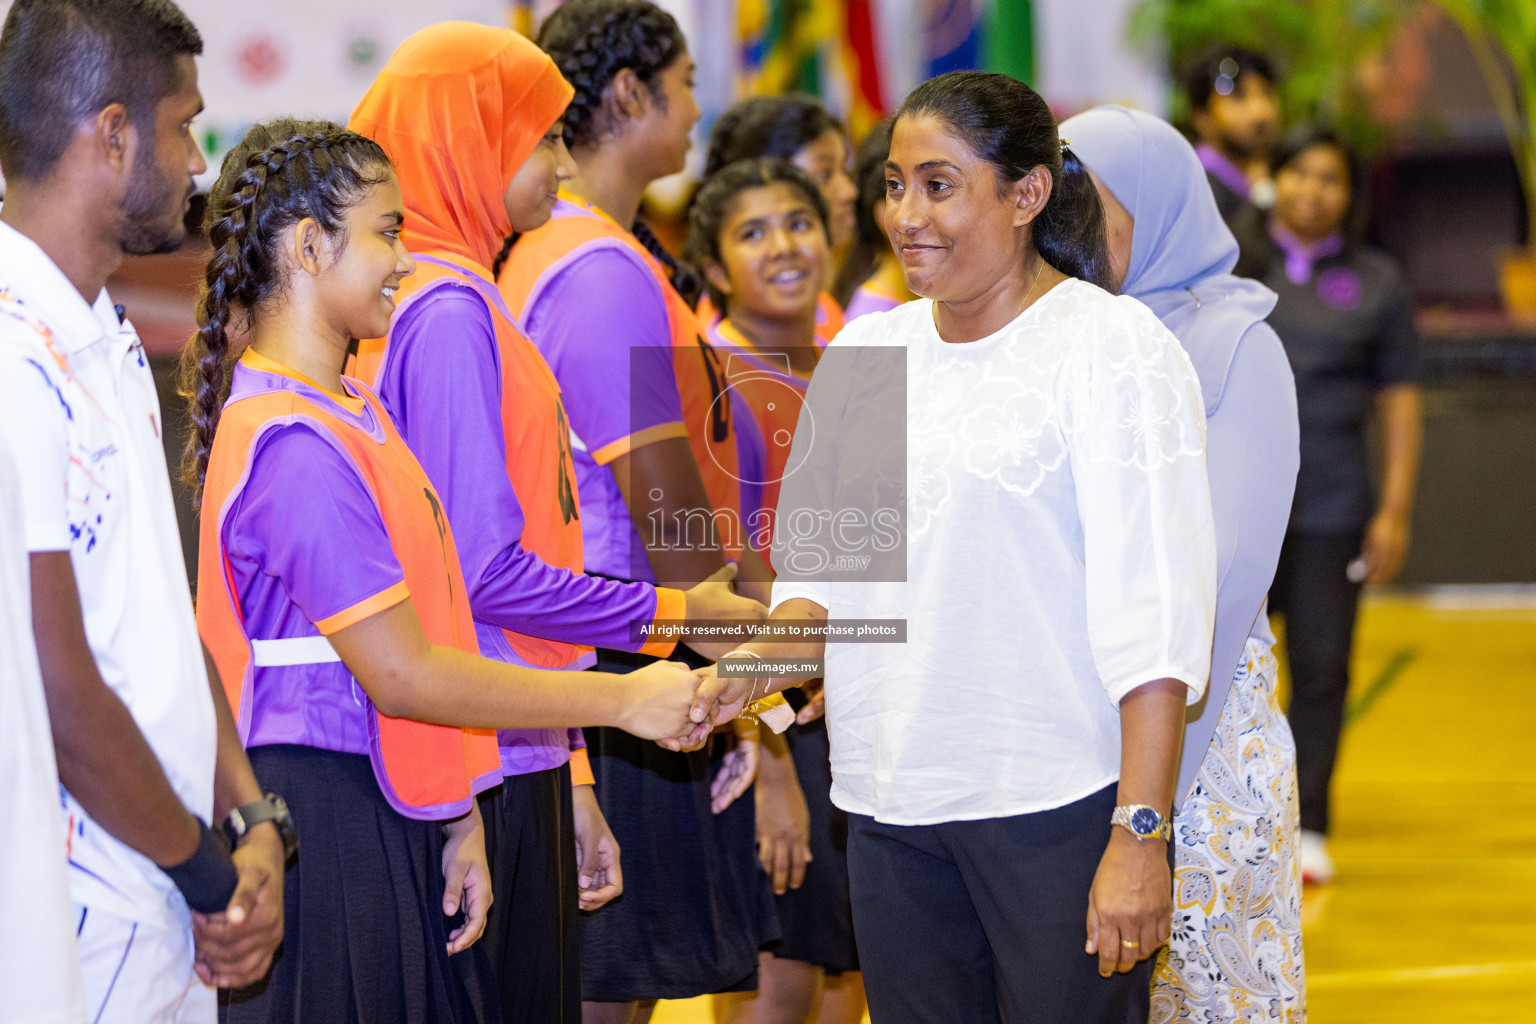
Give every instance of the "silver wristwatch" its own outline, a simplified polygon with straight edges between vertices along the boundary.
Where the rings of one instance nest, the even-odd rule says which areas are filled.
[[[1148,805],[1118,805],[1111,815],[1111,825],[1125,828],[1140,840],[1158,838],[1168,842],[1171,838],[1171,822],[1154,808]]]

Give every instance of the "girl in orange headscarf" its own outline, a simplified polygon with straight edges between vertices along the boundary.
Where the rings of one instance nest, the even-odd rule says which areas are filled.
[[[577,90],[563,124],[577,169],[547,224],[514,239],[498,279],[502,293],[550,364],[568,403],[589,570],[624,579],[696,582],[739,554],[743,581],[770,578],[755,550],[744,550],[736,431],[751,421],[726,388],[724,362],[709,344],[678,287],[686,276],[636,219],[641,195],[651,180],[681,170],[699,109],[691,93],[693,63],[675,19],[646,0],[567,0],[542,25],[538,39]],[[754,800],[725,798],[744,794],[752,776],[697,753],[683,757],[607,729],[588,731],[597,796],[624,854],[627,895],[583,920],[583,985],[587,1022],[646,1020],[653,1000],[756,987],[757,951],[777,930],[770,889],[756,866]],[[600,643],[598,667],[622,672],[637,663],[634,656]],[[748,760],[756,745],[747,741],[726,765]]]
[[[551,60],[530,41],[512,31],[467,23],[444,23],[414,34],[391,58],[353,114],[351,127],[381,143],[397,165],[406,214],[402,237],[419,270],[402,284],[388,336],[359,343],[355,371],[374,385],[440,496],[458,539],[481,653],[514,664],[573,670],[593,664],[593,645],[656,656],[671,652],[672,641],[648,641],[645,628],[659,619],[762,617],[762,607],[729,591],[730,568],[687,591],[585,575],[582,515],[572,463],[571,434],[559,383],[503,303],[487,267],[508,231],[531,231],[548,220],[559,183],[575,170],[562,142],[562,116],[573,92]],[[580,1015],[579,907],[593,911],[622,891],[618,848],[597,805],[580,729],[505,730],[500,734],[503,786],[482,796],[496,899],[486,934],[508,1022],[576,1022]]]

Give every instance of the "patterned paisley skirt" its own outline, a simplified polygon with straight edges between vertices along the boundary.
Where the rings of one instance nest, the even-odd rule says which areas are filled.
[[[1305,1021],[1305,991],[1301,920],[1302,889],[1297,851],[1299,821],[1294,740],[1275,696],[1276,662],[1269,645],[1250,639],[1192,793],[1174,819],[1175,868],[1174,921],[1170,943],[1159,955],[1154,978],[1151,1024],[1238,1022],[1300,1024]]]

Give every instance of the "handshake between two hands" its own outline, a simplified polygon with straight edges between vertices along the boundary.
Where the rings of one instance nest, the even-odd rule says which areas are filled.
[[[716,726],[724,724],[738,717],[759,681],[753,677],[720,677],[714,665],[696,670],[680,662],[660,661],[636,670],[625,677],[633,698],[622,728],[635,735],[656,741],[667,750],[688,751],[700,749]]]

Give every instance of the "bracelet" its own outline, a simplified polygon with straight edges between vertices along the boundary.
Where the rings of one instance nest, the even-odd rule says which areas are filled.
[[[229,854],[210,827],[199,820],[200,837],[197,849],[187,860],[177,865],[162,869],[182,894],[191,910],[203,914],[224,912],[238,884],[238,874]]]

